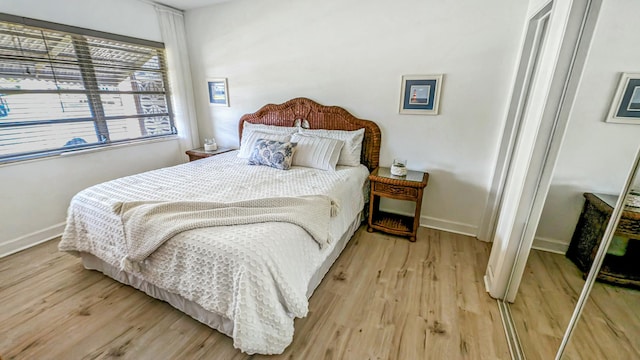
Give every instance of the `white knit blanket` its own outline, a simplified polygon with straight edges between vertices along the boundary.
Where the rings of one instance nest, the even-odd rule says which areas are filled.
[[[321,249],[307,231],[297,225],[285,222],[262,222],[243,225],[206,227],[182,231],[160,246],[147,257],[136,277],[199,305],[204,309],[229,320],[218,330],[232,337],[234,346],[246,353],[276,354],[281,352],[292,342],[294,318],[307,316],[308,308],[307,292],[310,281],[316,271],[321,268],[338,241],[330,241]],[[297,167],[284,171],[262,166],[248,166],[245,159],[237,159],[235,151],[205,159],[113,180],[86,189],[74,196],[69,207],[66,227],[58,249],[65,251],[90,253],[116,269],[127,253],[127,242],[120,213],[114,211],[118,203],[149,202],[200,202],[229,203],[254,199],[321,195],[339,201],[340,212],[329,220],[329,239],[338,240],[364,206],[362,190],[369,173],[365,167],[338,167],[336,172]]]
[[[302,227],[322,248],[328,241],[329,216],[337,214],[336,203],[326,196],[287,197],[256,199],[228,203],[187,201],[177,202],[148,202],[144,201],[120,202],[114,204],[114,211],[120,214],[123,224],[127,250],[127,255],[121,260],[121,269],[130,272],[139,272],[141,263],[163,244],[180,232],[206,227],[237,225],[271,222],[286,222]]]

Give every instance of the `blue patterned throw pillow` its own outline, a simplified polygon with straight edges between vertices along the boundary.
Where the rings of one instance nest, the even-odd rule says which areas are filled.
[[[297,143],[287,142],[281,142],[273,140],[262,139],[258,139],[255,144],[248,162],[249,165],[263,165],[272,167],[277,169],[286,170],[290,168]]]

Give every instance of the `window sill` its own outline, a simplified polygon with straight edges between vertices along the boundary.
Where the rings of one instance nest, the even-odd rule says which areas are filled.
[[[113,144],[106,146],[101,146],[90,148],[78,150],[74,150],[63,152],[56,156],[66,157],[80,155],[84,154],[97,152],[120,148],[147,144],[159,142],[170,141],[178,139],[178,135],[172,135],[170,136],[164,136],[160,138],[147,139],[143,140],[134,140],[132,141]]]
[[[0,163],[0,168],[6,166],[17,165],[40,161],[53,159],[61,157],[69,157],[82,155],[92,153],[106,151],[128,147],[137,146],[161,142],[171,141],[175,141],[179,139],[179,135],[170,135],[157,138],[137,140],[113,144],[106,146],[102,146],[72,151],[74,150],[28,159],[19,159]]]

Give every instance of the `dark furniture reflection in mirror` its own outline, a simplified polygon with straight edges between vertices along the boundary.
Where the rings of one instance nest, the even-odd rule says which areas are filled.
[[[607,253],[597,279],[609,283],[632,287],[640,288],[640,208],[634,207],[635,201],[626,206]],[[586,274],[589,271],[608,222],[618,197],[613,195],[585,193],[585,203],[566,255],[570,259]],[[631,200],[637,195],[630,195]]]

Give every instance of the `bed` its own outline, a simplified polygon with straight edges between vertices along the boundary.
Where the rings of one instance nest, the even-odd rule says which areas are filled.
[[[248,142],[248,127],[265,127],[279,131],[295,127],[298,138],[309,134],[363,132],[359,164],[337,165],[334,171],[296,165],[285,171],[268,166],[252,166],[239,156],[246,148],[188,163],[122,178],[93,186],[75,195],[69,206],[67,221],[59,249],[78,255],[87,269],[96,270],[122,283],[127,284],[169,304],[199,321],[233,338],[234,347],[249,354],[280,354],[291,343],[294,331],[293,320],[307,315],[309,298],[362,222],[368,188],[368,173],[379,165],[380,131],[375,123],[355,117],[341,107],[324,106],[305,98],[296,98],[281,104],[267,104],[255,113],[244,115],[239,121],[239,134]],[[340,150],[340,162],[344,153]]]

